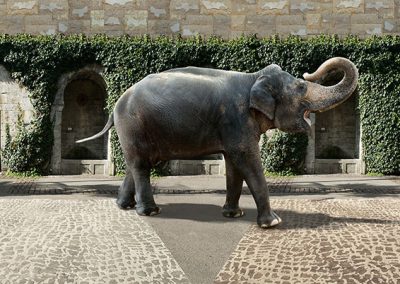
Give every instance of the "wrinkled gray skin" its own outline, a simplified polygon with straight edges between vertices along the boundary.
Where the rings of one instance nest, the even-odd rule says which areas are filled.
[[[126,176],[119,190],[117,203],[122,209],[136,208],[138,215],[156,215],[161,211],[154,201],[150,181],[150,168],[161,161],[187,158],[215,153],[223,153],[226,163],[226,173],[227,193],[222,212],[225,217],[241,217],[243,213],[238,204],[242,189],[243,181],[247,183],[256,203],[258,213],[257,224],[265,229],[279,224],[282,220],[271,210],[266,180],[263,173],[258,143],[261,134],[274,127],[289,132],[304,132],[310,128],[309,112],[328,110],[346,100],[354,91],[357,84],[358,72],[353,63],[343,58],[333,58],[323,63],[314,74],[304,74],[306,81],[293,77],[276,65],[270,65],[258,72],[249,74],[244,73],[192,67],[174,69],[157,74],[149,75],[126,91],[117,102],[114,111],[102,132],[77,142],[82,142],[100,137],[114,124],[116,128],[127,166]],[[343,72],[343,80],[334,86],[326,87],[312,82],[322,80],[328,73],[339,70]]]

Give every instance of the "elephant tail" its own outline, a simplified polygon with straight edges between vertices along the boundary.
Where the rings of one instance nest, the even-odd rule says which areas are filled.
[[[110,128],[114,125],[114,121],[113,112],[109,117],[108,121],[107,122],[102,131],[90,137],[79,140],[74,143],[80,143],[88,141],[93,140],[102,136],[107,132],[108,132]]]

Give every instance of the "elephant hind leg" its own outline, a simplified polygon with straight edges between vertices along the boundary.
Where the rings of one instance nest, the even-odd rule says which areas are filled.
[[[242,174],[235,167],[230,161],[229,157],[225,156],[226,172],[226,184],[227,190],[226,197],[226,201],[222,209],[222,214],[226,217],[235,218],[240,217],[244,215],[244,211],[239,207],[239,201],[241,194],[244,179]]]
[[[130,172],[128,168],[126,171],[126,175],[118,191],[118,195],[116,203],[122,209],[132,209],[134,208],[136,204],[135,197],[135,185],[133,177],[131,172]]]

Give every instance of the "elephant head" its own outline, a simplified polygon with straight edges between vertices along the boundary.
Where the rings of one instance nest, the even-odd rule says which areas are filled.
[[[340,57],[336,57],[326,61],[312,74],[305,73],[303,76],[307,81],[296,78],[286,72],[282,71],[280,67],[276,65],[271,65],[257,73],[258,78],[252,87],[250,93],[250,107],[259,111],[272,121],[275,127],[281,130],[289,132],[303,132],[309,130],[311,125],[311,121],[309,116],[311,112],[320,112],[328,110],[344,102],[356,89],[358,77],[358,71],[354,64],[347,59]],[[321,81],[331,73],[339,71],[343,73],[343,77],[340,82],[332,86],[323,86],[317,83]]]

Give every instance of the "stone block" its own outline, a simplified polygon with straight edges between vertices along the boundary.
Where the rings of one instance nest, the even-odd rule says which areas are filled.
[[[253,32],[244,30],[231,30],[230,36],[229,39],[235,39],[242,36],[250,36],[254,34]],[[264,35],[258,35],[262,37]],[[273,28],[274,30],[274,27]]]
[[[70,34],[79,33],[90,31],[91,25],[91,24],[90,20],[69,20],[68,23],[68,29],[66,33]]]
[[[364,13],[364,0],[334,0],[333,3],[333,13],[339,14],[346,13],[350,14],[359,13]]]
[[[58,29],[56,25],[50,25],[45,24],[41,25],[27,25],[25,28],[25,32],[31,34],[51,35],[54,35]]]
[[[244,15],[252,15],[256,14],[257,10],[257,2],[255,1],[232,0],[231,0],[231,14],[234,15],[239,15],[237,14]]]
[[[200,0],[201,14],[224,14],[226,15],[230,13],[230,0]]]
[[[42,14],[51,14],[51,15],[55,14],[68,13],[69,7],[69,5],[68,0],[61,0],[57,1],[47,0],[39,0],[39,13]]]
[[[58,25],[58,32],[63,33],[67,33],[69,28],[69,26],[68,22],[59,22]]]
[[[200,8],[198,0],[171,0],[170,5],[170,9],[171,13],[176,14],[195,14],[200,12]]]
[[[225,164],[223,160],[173,160],[169,162],[169,169],[173,175],[197,175],[201,174],[214,175],[220,175],[225,173]]]
[[[64,21],[62,22],[68,21],[70,20],[69,11],[70,10],[65,10],[64,12],[54,13],[49,13],[51,14],[54,21]],[[45,12],[44,14],[46,14]]]
[[[229,38],[230,33],[231,29],[231,17],[226,15],[215,15],[213,18],[214,22],[213,20],[214,33],[215,35],[220,36],[224,38]]]
[[[398,20],[393,20],[387,19],[389,20],[384,20],[383,25],[383,32],[386,33],[398,33],[399,29],[398,28]]]
[[[109,17],[106,17],[104,23],[107,26],[117,26],[122,25],[123,20],[122,22],[121,18],[113,16]]]
[[[153,6],[150,6],[149,11],[149,19],[164,19],[168,18],[169,11],[167,9],[161,8],[157,8]]]
[[[157,3],[161,1],[157,0],[136,0],[134,3],[134,8],[137,10],[147,10],[149,7],[149,3]],[[166,0],[167,4],[169,4],[169,0]]]
[[[103,6],[104,12],[105,10],[105,15],[106,17],[115,16],[121,17],[123,18],[126,13],[133,13],[136,11],[141,11],[146,10],[147,12],[147,6],[145,7],[140,7],[140,9],[137,1],[122,1],[124,0],[118,1],[111,0],[107,1],[107,0],[106,1]]]
[[[321,23],[322,21],[322,16],[319,14],[307,14],[306,17],[307,27],[307,31],[308,35],[315,35],[319,34],[324,33]]]
[[[308,14],[306,15],[306,19],[307,27],[309,28],[320,27],[321,22],[322,20],[322,16],[319,14]]]
[[[213,21],[213,16],[209,15],[187,15],[185,19],[181,21],[183,25],[208,25],[212,23]]]
[[[247,17],[246,26],[246,31],[247,31],[253,34],[257,34],[262,37],[270,35],[274,35],[276,32],[276,21],[275,17],[273,17],[262,15],[255,15],[257,16]]]
[[[293,0],[291,0],[289,10],[291,15],[300,14],[306,14],[315,12],[317,7],[317,3],[314,1]]]
[[[102,175],[106,174],[105,171],[105,165],[103,164],[94,164],[94,174],[97,175]]]
[[[314,3],[314,9],[313,13],[317,13],[321,14],[326,13],[332,13],[333,11],[332,0],[327,0],[329,1],[324,0],[326,1],[309,1]],[[309,2],[308,0],[307,2]]]
[[[7,6],[4,4],[0,4],[0,17],[6,16],[7,14]]]
[[[38,14],[39,9],[38,8],[38,4],[36,0],[31,0],[33,1],[8,1],[7,4],[8,14],[11,15],[29,15]]]
[[[13,34],[13,32],[9,29],[13,29],[12,28],[16,31],[18,31],[19,28],[22,32],[24,28],[24,20],[23,16],[10,16],[6,15],[4,16],[0,16],[0,31],[2,31],[4,33]]]
[[[148,3],[148,18],[151,19],[162,19],[166,20],[170,18],[169,17],[170,1],[165,1],[149,0]]]
[[[187,37],[193,36],[196,35],[202,35],[211,36],[213,33],[213,27],[212,22],[208,25],[182,25],[182,36]]]
[[[350,33],[351,17],[349,14],[336,15],[330,14],[323,14],[322,17],[321,28],[325,30],[327,30],[327,32],[331,34],[346,35]]]
[[[26,16],[25,17],[25,25],[29,26],[34,25],[47,25],[52,23],[52,16],[50,15],[28,15]]]
[[[127,6],[129,4],[134,4],[135,0],[104,0],[104,2],[106,5],[115,6]]]
[[[258,4],[258,9],[257,13],[260,14],[276,15],[280,15],[289,14],[289,1],[287,0],[260,0]]]
[[[148,31],[150,34],[157,35],[166,35],[171,34],[171,21],[169,20],[148,20]]]
[[[277,27],[281,25],[305,25],[306,23],[305,17],[302,15],[279,15],[277,16],[276,17],[276,23]]]
[[[306,36],[307,34],[307,26],[305,25],[277,25],[276,29],[276,33],[280,35],[289,35]]]
[[[25,32],[29,34],[35,34],[48,35],[52,35],[56,34],[57,30],[58,30],[57,25],[48,25],[44,24],[42,25],[35,25],[31,26],[27,25],[25,28]]]
[[[180,32],[180,28],[181,26],[180,22],[176,21],[173,20],[172,22],[171,20],[170,29],[173,33],[177,33]]]
[[[92,28],[96,29],[100,29],[104,27],[104,21],[105,23],[104,16],[104,11],[102,10],[92,10],[91,12],[90,10],[91,26]]]
[[[357,164],[355,163],[346,163],[345,166],[347,175],[348,174],[353,174],[357,173]]]
[[[124,18],[125,27],[127,31],[132,32],[138,33],[147,31],[147,24],[148,12],[143,10],[141,11],[134,11],[127,13],[126,14]]]
[[[91,4],[90,6],[92,10],[103,10],[104,8],[104,0],[91,0]]]
[[[379,1],[365,0],[365,13],[370,14],[374,14],[372,13],[379,15],[380,18],[386,18],[384,19],[390,18],[394,18],[395,14],[395,6],[394,1],[390,0],[381,0]]]
[[[126,11],[122,10],[118,10],[106,9],[104,11],[105,23],[106,25],[108,21],[108,24],[114,25],[118,24],[116,20],[117,18],[120,22],[120,24],[123,24]],[[112,19],[109,19],[110,18]]]
[[[351,24],[379,24],[383,21],[382,20],[378,18],[378,14],[374,13],[375,14],[355,14],[351,15]]]
[[[82,5],[81,7],[74,7],[70,9],[70,19],[80,20],[82,19],[89,20],[90,18],[90,10],[89,6]]]
[[[351,32],[352,34],[356,34],[362,36],[382,35],[383,33],[383,29],[382,24],[352,24],[351,27]]]
[[[241,31],[245,29],[246,21],[246,16],[244,15],[232,15],[231,18],[231,30],[241,30]]]

